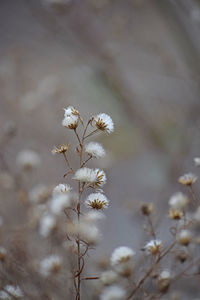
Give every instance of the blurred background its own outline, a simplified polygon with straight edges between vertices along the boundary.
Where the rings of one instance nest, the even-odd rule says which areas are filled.
[[[72,105],[79,110],[84,119],[101,112],[109,113],[115,124],[115,132],[110,136],[100,135],[97,140],[103,143],[108,154],[105,160],[95,162],[90,165],[104,168],[109,179],[104,191],[112,203],[106,213],[107,217],[102,228],[103,234],[102,241],[90,258],[108,255],[116,247],[122,245],[131,246],[137,251],[141,248],[144,238],[139,207],[141,202],[148,201],[154,202],[158,211],[155,220],[158,236],[162,238],[167,222],[166,211],[171,194],[182,189],[177,182],[178,177],[188,171],[197,172],[192,159],[200,154],[200,1],[196,0],[70,0],[17,0],[0,0],[0,88],[1,166],[0,183],[1,187],[0,214],[5,222],[6,231],[13,232],[27,222],[27,205],[25,196],[31,188],[40,183],[51,186],[64,181],[63,176],[67,169],[62,157],[51,155],[52,146],[70,142],[74,137],[70,131],[62,127],[63,108]],[[19,152],[25,149],[35,150],[40,156],[41,162],[38,168],[32,172],[22,173],[17,166],[16,159]]]

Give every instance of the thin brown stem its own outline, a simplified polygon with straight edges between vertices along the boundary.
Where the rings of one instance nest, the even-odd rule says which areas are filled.
[[[196,195],[192,186],[193,185],[189,185],[189,189],[194,202],[196,205],[199,203],[199,200]]]
[[[83,280],[97,280],[101,277],[95,276],[97,277],[87,277],[81,279]]]
[[[148,223],[150,227],[150,232],[153,238],[156,239],[156,235],[152,221],[150,216],[147,216]]]
[[[87,125],[85,127],[82,138],[82,144],[83,144],[85,137],[85,135],[87,131],[89,125],[91,122],[91,118],[87,123]]]
[[[96,133],[99,129],[96,129],[90,133],[86,136],[83,138],[85,139],[91,136]]]
[[[82,147],[82,144],[79,136],[75,128],[74,131],[79,143],[79,146]]]
[[[74,173],[74,171],[72,167],[70,165],[69,161],[65,152],[63,152],[63,155],[67,164],[67,165],[72,172]],[[65,173],[68,174],[68,173],[69,172]]]
[[[90,155],[88,159],[87,159],[82,163],[81,168],[85,166],[86,165],[88,161],[92,159],[92,155]]]

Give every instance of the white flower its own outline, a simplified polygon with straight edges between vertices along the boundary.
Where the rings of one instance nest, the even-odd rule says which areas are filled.
[[[110,133],[114,131],[114,125],[112,120],[110,116],[104,113],[101,113],[94,117],[95,126],[100,130],[105,131],[108,133]]]
[[[116,248],[113,252],[111,256],[111,265],[114,266],[121,263],[124,263],[130,260],[131,258],[135,253],[131,248],[123,246]]]
[[[0,291],[0,299],[5,299],[9,300],[14,298],[22,298],[24,295],[22,291],[19,286],[10,285],[6,285],[4,288],[4,290]],[[5,292],[7,291],[8,293]]]
[[[49,207],[51,212],[56,215],[60,214],[63,210],[65,208],[69,207],[71,203],[69,194],[64,193],[62,194],[58,194],[52,197],[51,202],[50,200]]]
[[[191,243],[192,234],[189,230],[185,229],[184,229],[180,231],[178,235],[177,239],[180,244],[185,246],[189,245],[190,241]]]
[[[90,208],[98,210],[103,209],[108,207],[109,203],[109,202],[106,196],[101,193],[93,193],[89,195],[85,202],[85,205]]]
[[[52,274],[56,273],[60,270],[62,262],[62,260],[59,256],[54,254],[55,255],[50,255],[43,259],[40,263],[40,273],[45,277],[47,277]]]
[[[98,188],[99,187],[103,186],[106,182],[107,178],[106,179],[106,175],[104,171],[97,168],[94,170],[96,175],[96,180],[94,184],[94,186]]]
[[[107,287],[100,296],[100,300],[123,300],[125,298],[126,294],[125,290],[121,287],[116,285],[112,285],[114,286]]]
[[[23,150],[18,153],[16,160],[17,165],[21,168],[27,169],[31,169],[38,166],[40,164],[41,160],[39,155],[35,151],[29,150]]]
[[[95,188],[96,187],[99,187],[105,184],[106,182],[106,175],[104,171],[99,169],[92,169],[84,167],[85,168],[78,169],[75,174],[73,178],[74,179],[82,182],[89,183],[93,184]]]
[[[79,116],[80,115],[78,111],[72,106],[68,106],[65,110],[64,108],[64,117],[70,117],[72,115]]]
[[[66,193],[72,190],[72,188],[67,184],[60,184],[56,186],[53,191],[53,195],[57,195],[59,194]]]
[[[197,176],[191,173],[187,173],[187,174],[182,175],[184,176],[179,177],[178,182],[184,185],[188,185],[189,186],[195,183],[197,179]]]
[[[48,196],[48,188],[44,185],[42,184],[38,184],[32,188],[29,193],[29,198],[30,202],[35,203],[43,202]]]
[[[181,209],[186,208],[184,207],[188,204],[188,200],[187,196],[180,192],[178,192],[173,195],[172,196],[169,201],[169,205],[172,206],[170,207],[176,210],[177,209]]]
[[[62,124],[63,126],[68,128],[71,129],[76,129],[78,125],[78,121],[80,116],[78,111],[76,110],[71,106],[67,107],[69,108],[64,109],[65,113],[64,114],[64,118],[62,122]]]
[[[164,270],[160,273],[159,278],[160,279],[170,279],[171,278],[171,274],[169,270]]]
[[[62,120],[62,125],[67,128],[72,129],[76,129],[78,125],[78,117],[73,115],[69,117],[64,117],[63,122]]]
[[[100,158],[105,156],[105,151],[101,144],[96,142],[92,142],[88,143],[85,147],[85,151],[92,156],[96,158]]]
[[[56,227],[56,221],[55,217],[49,214],[48,214],[46,215],[45,215],[41,218],[39,228],[39,232],[42,237],[48,237]]]
[[[162,241],[158,240],[152,240],[146,244],[144,248],[144,250],[146,250],[148,254],[150,254],[154,255],[160,253],[162,248]]]
[[[199,167],[200,165],[200,157],[196,157],[195,159],[194,157],[194,162],[196,167]]]

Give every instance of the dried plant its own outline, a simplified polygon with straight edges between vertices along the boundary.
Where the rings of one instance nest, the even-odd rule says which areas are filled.
[[[23,186],[23,178],[19,181],[18,174],[14,174],[5,163],[7,176],[2,177],[6,187],[13,190],[19,197],[27,212],[27,223],[20,226],[10,236],[10,242],[6,244],[4,224],[4,219],[0,217],[0,232],[1,236],[0,255],[0,299],[67,299],[71,298],[76,300],[85,299],[118,300],[141,299],[187,299],[188,295],[186,290],[185,296],[177,293],[179,283],[186,287],[193,283],[193,295],[198,297],[199,291],[198,284],[194,284],[200,273],[200,256],[199,249],[200,239],[198,234],[200,223],[200,202],[194,187],[198,179],[196,175],[188,173],[178,178],[178,182],[187,189],[185,193],[180,191],[173,194],[169,200],[169,209],[166,215],[169,224],[169,233],[165,236],[161,236],[159,225],[155,221],[157,213],[154,203],[146,202],[140,204],[140,213],[144,219],[145,241],[139,246],[141,251],[135,251],[131,247],[121,246],[114,249],[110,257],[110,261],[105,261],[99,264],[99,273],[91,274],[91,263],[88,257],[88,252],[96,246],[101,236],[97,222],[106,217],[102,211],[109,206],[109,201],[102,189],[107,180],[105,172],[98,168],[90,168],[88,165],[91,160],[104,157],[106,153],[102,145],[94,141],[87,140],[102,132],[110,135],[114,130],[113,120],[107,114],[103,113],[91,117],[85,122],[78,110],[69,105],[64,111],[64,118],[61,124],[67,129],[74,133],[77,144],[73,150],[73,143],[66,143],[53,148],[52,153],[63,156],[67,168],[64,178],[65,182],[53,187],[48,187],[40,183],[28,190]],[[28,172],[39,165],[41,160],[37,153],[29,150],[23,150],[17,156],[17,164],[19,169]],[[89,297],[82,286],[84,281],[91,285]],[[28,246],[33,235],[35,239],[33,252]],[[49,240],[55,248],[54,252],[48,253]],[[73,160],[73,165],[69,159],[71,152],[78,161]],[[199,167],[199,158],[195,158],[195,165]],[[13,181],[13,187],[7,183]]]

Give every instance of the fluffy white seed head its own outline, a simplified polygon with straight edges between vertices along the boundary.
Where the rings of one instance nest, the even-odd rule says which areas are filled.
[[[73,178],[74,179],[83,182],[87,183],[91,183],[95,188],[103,186],[106,182],[106,175],[104,171],[99,169],[92,169],[85,167],[84,168],[78,169],[75,174]]]
[[[101,237],[101,235],[98,228],[95,226],[91,226],[88,224],[82,227],[80,231],[81,235],[82,236],[84,240],[86,240],[89,245],[96,245],[99,241]]]
[[[111,285],[117,282],[118,278],[118,274],[114,271],[112,270],[108,270],[104,272],[103,272],[100,277],[100,281],[105,285]]]
[[[194,161],[196,167],[200,167],[200,157],[196,157],[195,156]]]
[[[18,153],[16,160],[17,165],[22,169],[31,169],[35,167],[38,167],[41,161],[39,154],[37,152],[30,150],[23,150]]]
[[[67,128],[70,129],[76,129],[78,125],[78,117],[76,116],[72,116],[74,115],[68,117],[64,117],[63,122],[62,120],[62,125]]]
[[[104,171],[97,168],[95,170],[96,176],[95,187],[99,187],[103,186],[106,182],[107,178],[106,179],[106,175]]]
[[[110,133],[114,131],[114,124],[110,116],[104,113],[101,113],[94,117],[95,126],[99,129],[99,130],[104,131],[108,133]]]
[[[62,261],[62,260],[59,256],[54,254],[55,255],[50,255],[43,259],[40,263],[40,272],[42,276],[47,277],[53,274],[58,273],[58,270],[59,272],[61,267]]]
[[[197,176],[192,173],[186,173],[188,174],[184,174],[184,175],[179,177],[178,182],[184,185],[190,186],[196,182],[197,178]]]
[[[162,279],[170,279],[171,278],[171,274],[169,270],[165,269],[167,270],[164,270],[160,273],[159,278]]]
[[[155,255],[161,252],[162,248],[162,241],[158,240],[152,240],[146,244],[144,248],[144,249],[147,253],[148,254]]]
[[[49,208],[52,214],[59,215],[62,211],[63,213],[64,208],[70,207],[71,203],[70,198],[70,194],[64,193],[62,194],[58,194],[52,197],[49,204]]]
[[[105,218],[105,216],[102,212],[95,210],[90,210],[90,211],[86,213],[83,217],[83,220],[86,222],[90,223],[94,223],[99,220],[101,220]]]
[[[99,241],[101,237],[99,230],[94,224],[91,227],[91,223],[83,221],[82,221],[78,223],[69,224],[67,228],[69,234],[75,234],[75,235],[79,234],[80,238],[85,241],[90,245],[96,245]]]
[[[131,258],[135,253],[132,249],[128,247],[122,246],[123,247],[119,247],[114,250],[111,256],[110,262],[111,260],[111,265],[113,266],[117,265],[121,263],[124,263],[130,260]]]
[[[93,193],[89,195],[85,202],[85,205],[90,208],[98,210],[101,210],[108,207],[109,203],[109,202],[107,198],[104,194],[100,193]]]
[[[114,286],[107,287],[100,296],[100,300],[123,300],[125,298],[126,294],[125,290],[121,287],[116,285],[112,285]]]
[[[68,106],[68,107],[64,109],[64,117],[69,117],[73,115],[76,116],[80,116],[79,111],[78,113],[78,109],[77,111],[73,106]]]
[[[53,193],[54,197],[56,195],[70,192],[72,189],[70,186],[71,185],[65,184],[59,184],[54,188]]]
[[[50,214],[47,214],[43,216],[40,221],[39,228],[39,233],[41,236],[46,238],[47,237],[53,232],[56,227],[56,220],[54,216]]]
[[[94,169],[89,168],[85,167],[80,169],[79,169],[76,171],[74,176],[73,179],[83,182],[90,183],[94,183],[96,180],[96,172],[95,174]]]
[[[105,156],[105,151],[101,144],[96,142],[92,142],[88,143],[85,147],[85,151],[90,155],[96,158],[100,158]]]
[[[176,210],[177,209],[184,209],[188,203],[189,201],[186,195],[181,192],[178,192],[176,193],[170,198],[169,203],[170,207]]]
[[[43,184],[38,184],[32,188],[29,193],[29,199],[31,203],[41,203],[45,201],[49,195],[49,189]]]
[[[70,106],[63,110],[65,111],[64,114],[64,118],[62,122],[62,124],[63,126],[68,128],[71,129],[75,129],[77,128],[80,115],[78,111],[73,108],[75,107]]]
[[[24,295],[22,291],[19,286],[10,285],[6,285],[3,290],[0,291],[0,299],[5,299],[10,300],[14,298],[22,298]]]
[[[177,238],[178,241],[181,245],[188,246],[191,241],[192,237],[192,235],[191,231],[187,230],[188,229],[184,229],[180,231]]]

